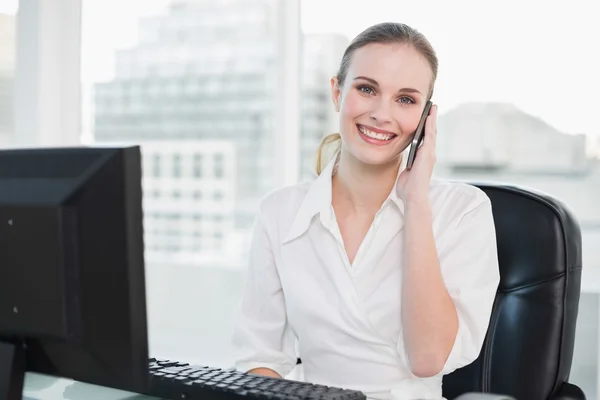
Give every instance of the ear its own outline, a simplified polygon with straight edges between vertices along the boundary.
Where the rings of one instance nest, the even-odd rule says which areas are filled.
[[[332,98],[334,106],[336,112],[340,112],[340,97],[341,93],[337,77],[335,77],[335,76],[331,78],[331,84]]]

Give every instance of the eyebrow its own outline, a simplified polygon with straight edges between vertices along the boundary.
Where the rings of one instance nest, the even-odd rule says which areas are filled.
[[[358,76],[354,78],[354,80],[358,80],[360,79],[368,81],[368,82],[377,87],[379,86],[378,82],[375,80],[371,78],[363,76]],[[403,88],[399,90],[398,91],[398,92],[402,92],[415,93],[421,94],[422,93],[418,90],[414,88]]]

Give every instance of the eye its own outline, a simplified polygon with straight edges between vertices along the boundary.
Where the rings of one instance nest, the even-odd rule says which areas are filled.
[[[357,87],[358,90],[365,94],[373,94],[374,92],[373,88],[370,87],[365,85],[362,85]]]
[[[411,98],[406,96],[403,96],[398,99],[398,100],[400,103],[407,104],[413,104],[415,103],[414,99]]]

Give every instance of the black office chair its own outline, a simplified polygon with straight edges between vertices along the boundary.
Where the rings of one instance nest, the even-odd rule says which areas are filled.
[[[474,184],[485,192],[491,199],[496,229],[501,278],[486,339],[479,358],[471,364],[445,377],[443,383],[444,397],[451,400],[464,393],[475,392],[507,394],[518,400],[585,400],[585,394],[576,386],[568,383],[572,360],[579,300],[582,268],[582,245],[580,228],[575,218],[565,205],[548,195],[517,187],[486,184]],[[475,395],[468,399],[485,399],[485,395]]]

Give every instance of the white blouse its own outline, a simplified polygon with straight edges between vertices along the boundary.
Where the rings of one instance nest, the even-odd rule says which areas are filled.
[[[305,381],[363,391],[369,398],[402,400],[425,399],[442,399],[442,376],[473,362],[480,353],[489,322],[499,278],[495,230],[490,200],[480,189],[466,184],[432,180],[430,190],[434,234],[443,278],[457,309],[460,327],[454,345],[442,371],[434,377],[420,378],[411,373],[403,342],[401,315],[401,299],[404,234],[404,206],[395,188],[379,210],[351,266],[348,260],[332,205],[332,161],[315,181],[283,188],[269,194],[262,200],[254,228],[245,289],[235,324],[233,343],[237,355],[236,370],[246,371],[259,367],[270,368],[285,377],[295,366],[297,357],[301,357]]]

